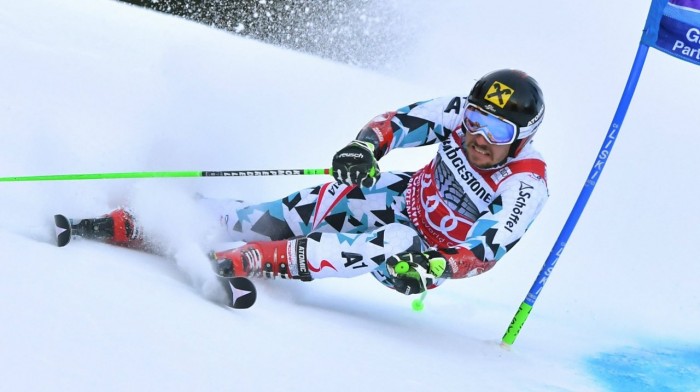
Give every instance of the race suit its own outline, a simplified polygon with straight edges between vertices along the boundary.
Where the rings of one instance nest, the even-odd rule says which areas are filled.
[[[367,188],[329,183],[296,192],[280,200],[228,210],[222,205],[219,214],[231,238],[240,241],[262,241],[307,237],[306,256],[311,279],[329,277],[351,277],[370,272],[385,285],[393,287],[386,271],[385,260],[395,254],[404,251],[438,250],[447,260],[447,269],[431,288],[449,278],[471,277],[489,270],[518,242],[543,207],[548,197],[544,162],[529,140],[501,165],[486,170],[470,166],[463,148],[464,132],[461,126],[467,101],[465,97],[444,97],[413,104],[379,116],[368,123],[357,135],[357,139],[375,144],[375,156],[378,160],[394,149],[438,144],[437,156],[418,172],[384,172],[374,186]]]

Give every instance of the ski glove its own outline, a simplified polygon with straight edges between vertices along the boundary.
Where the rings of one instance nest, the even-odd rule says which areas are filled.
[[[434,279],[438,278],[443,275],[447,266],[445,258],[438,252],[433,250],[422,253],[412,252],[405,252],[397,254],[391,257],[386,261],[387,269],[395,290],[407,295],[422,293],[428,286],[432,284]]]
[[[332,163],[332,170],[334,178],[341,184],[352,185],[360,185],[364,187],[370,187],[375,184],[380,175],[379,168],[374,155],[374,145],[369,142],[354,140],[335,154]]]

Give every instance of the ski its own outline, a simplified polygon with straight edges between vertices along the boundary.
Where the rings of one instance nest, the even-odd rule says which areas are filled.
[[[257,292],[255,286],[249,279],[242,277],[222,277],[217,275],[218,280],[225,291],[227,296],[226,306],[235,309],[246,309],[251,307],[254,305],[257,298]]]
[[[82,219],[76,221],[68,218],[63,215],[57,214],[54,218],[56,234],[56,242],[59,247],[65,246],[70,242],[73,237],[80,237],[88,239],[100,239],[109,238],[114,235],[113,231],[114,221],[109,217],[104,217],[92,219]]]
[[[226,294],[226,301],[224,305],[230,308],[237,309],[246,309],[251,307],[255,304],[257,297],[257,292],[254,284],[248,279],[244,277],[228,277],[217,275],[215,276]],[[90,227],[97,228],[101,219],[89,220],[81,220],[77,224],[72,220],[61,214],[55,214],[54,219],[55,225],[56,243],[58,247],[63,247],[70,243],[73,236],[92,238],[91,233],[86,232],[86,228]]]
[[[55,225],[56,241],[58,247],[63,247],[67,245],[70,241],[72,236],[72,226],[70,220],[62,215],[58,214],[54,216]]]

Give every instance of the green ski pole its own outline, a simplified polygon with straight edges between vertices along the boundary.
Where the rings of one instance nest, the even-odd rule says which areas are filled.
[[[85,180],[108,179],[162,178],[212,177],[240,177],[263,176],[317,175],[324,174],[330,174],[330,169],[281,169],[277,170],[239,170],[217,171],[166,171],[144,172],[99,173],[81,174],[67,174],[47,175],[25,176],[0,177],[0,182],[15,182],[48,181]]]

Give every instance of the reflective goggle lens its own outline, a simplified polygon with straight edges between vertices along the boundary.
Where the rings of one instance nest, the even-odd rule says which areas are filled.
[[[471,104],[467,106],[465,118],[463,122],[466,129],[471,135],[480,134],[486,138],[489,143],[497,145],[501,145],[510,144],[516,140],[517,130],[515,124],[491,114]]]

